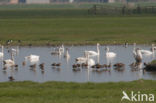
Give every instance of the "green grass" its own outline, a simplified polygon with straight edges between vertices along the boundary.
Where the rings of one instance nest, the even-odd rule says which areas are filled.
[[[29,44],[31,43],[35,45],[44,45],[49,42],[53,44],[63,43],[68,44],[92,44],[98,42],[102,44],[120,44],[126,42],[132,43],[134,42],[142,44],[148,43],[152,43],[156,42],[156,36],[155,38],[156,31],[155,27],[156,23],[156,18],[152,15],[144,15],[138,16],[140,15],[130,16],[118,16],[92,15],[88,14],[87,9],[91,4],[86,4],[76,7],[75,8],[76,4],[67,4],[63,6],[69,6],[69,8],[67,7],[62,8],[58,5],[48,5],[47,7],[44,5],[14,5],[0,6],[0,43],[5,43],[5,41],[9,39],[13,39],[14,41],[21,40],[23,45]],[[70,6],[74,6],[71,9]],[[18,44],[15,41],[14,44]]]
[[[156,64],[156,60],[154,60],[149,64]]]
[[[122,92],[123,90],[127,92],[129,94],[133,90],[136,94],[139,90],[142,93],[152,94],[156,94],[156,81],[138,80],[139,81],[128,82],[108,83],[75,83],[55,82],[48,82],[40,84],[41,83],[27,82],[12,82],[0,83],[0,101],[3,103],[119,103],[121,102]],[[128,101],[124,100],[125,103],[128,103]]]
[[[56,4],[58,3],[53,3],[51,4],[27,4],[13,5],[0,5],[0,9],[2,10],[11,9],[66,9],[64,8],[69,9],[79,9],[86,8],[86,9],[90,8],[94,5],[97,4],[97,5],[112,6],[121,6],[124,4],[120,3],[71,3],[73,4],[65,3]],[[156,3],[152,3],[152,4],[156,4]]]
[[[27,44],[29,42],[43,44],[47,42],[47,41],[51,42],[78,43],[94,43],[99,42],[104,44],[109,43],[109,44],[118,43],[130,42],[131,43],[135,42],[140,43],[151,43],[156,41],[156,36],[155,38],[156,31],[155,27],[156,23],[156,18],[154,17],[95,17],[91,18],[85,17],[84,18],[80,17],[81,18],[47,18],[41,19],[43,18],[37,19],[33,18],[27,19],[0,19],[0,39],[2,42],[8,39],[19,40],[19,39],[23,41]]]

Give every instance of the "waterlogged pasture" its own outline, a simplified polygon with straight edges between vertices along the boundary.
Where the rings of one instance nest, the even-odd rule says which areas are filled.
[[[114,45],[110,46],[110,51],[117,53],[117,57],[113,59],[106,59],[105,52],[106,54],[105,47],[107,46],[100,46],[100,54],[99,58],[97,57],[93,57],[96,63],[104,64],[108,64],[111,62],[112,65],[116,63],[124,63],[125,65],[125,69],[121,70],[117,70],[112,67],[107,69],[110,71],[96,72],[95,70],[94,72],[92,68],[84,69],[81,68],[81,70],[76,72],[73,71],[72,65],[75,64],[75,58],[82,56],[83,56],[83,52],[86,50],[95,50],[96,52],[96,46],[65,46],[65,48],[69,48],[70,59],[65,59],[63,54],[60,56],[51,55],[52,50],[53,51],[54,47],[20,47],[18,56],[15,56],[15,61],[17,65],[18,63],[18,70],[9,68],[6,70],[2,70],[3,66],[1,62],[0,67],[1,65],[0,74],[0,80],[1,82],[8,81],[8,76],[13,76],[14,77],[16,81],[23,81],[28,80],[38,82],[54,81],[79,82],[106,82],[131,81],[141,79],[146,79],[155,80],[156,78],[156,73],[147,72],[143,72],[142,68],[144,67],[143,64],[139,65],[137,69],[132,69],[129,65],[136,61],[135,60],[132,53],[133,47],[131,45],[126,48],[123,46],[112,46]],[[29,66],[33,64],[27,61],[25,66],[22,65],[23,60],[24,62],[24,57],[29,55],[31,54],[40,55],[40,60],[39,60],[35,69],[31,70]],[[150,56],[143,56],[143,62],[147,63],[153,60],[154,59],[156,59],[155,54],[154,54]],[[3,59],[3,60],[11,58],[10,57],[10,53],[7,52],[8,48],[5,48],[4,51],[5,55]],[[51,65],[53,63],[61,63],[60,67],[53,68]],[[139,45],[140,48],[150,50],[150,46],[143,45]],[[42,63],[45,63],[44,71],[41,70],[38,65]]]

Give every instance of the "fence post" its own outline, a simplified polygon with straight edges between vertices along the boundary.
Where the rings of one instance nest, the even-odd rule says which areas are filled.
[[[141,13],[141,9],[139,5],[137,7],[137,13],[140,14]]]
[[[96,15],[97,6],[95,4],[93,8],[94,8],[94,14]]]
[[[122,13],[124,16],[125,12],[125,8],[127,7],[123,6],[122,9]]]

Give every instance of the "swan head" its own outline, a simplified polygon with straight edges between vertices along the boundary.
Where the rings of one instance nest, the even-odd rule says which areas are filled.
[[[87,60],[90,58],[89,54],[86,54]]]
[[[85,57],[87,57],[87,51],[85,51],[84,54]]]
[[[136,52],[140,50],[140,48],[136,48],[136,50],[135,48]]]
[[[107,51],[109,51],[109,47],[108,46],[104,49]]]
[[[64,49],[64,45],[62,43],[62,49]]]
[[[154,46],[152,45],[151,51],[154,52],[155,50]]]
[[[97,42],[97,46],[100,46],[99,42],[98,44]]]

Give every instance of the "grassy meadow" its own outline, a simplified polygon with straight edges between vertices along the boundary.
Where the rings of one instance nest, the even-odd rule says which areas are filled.
[[[156,94],[156,81],[141,80],[130,82],[106,83],[74,83],[54,82],[39,83],[29,82],[10,82],[0,83],[0,101],[3,103],[30,103],[79,103],[119,103],[121,102],[121,97],[123,96],[122,92],[124,89],[124,91],[129,94],[133,90],[136,94],[139,90],[141,92],[139,93]],[[125,100],[122,101],[124,103],[129,103],[129,101]]]
[[[156,42],[156,31],[155,27],[156,23],[156,19],[154,15],[144,15],[138,16],[140,15],[131,16],[125,15],[127,16],[112,16],[98,15],[88,14],[88,9],[94,5],[92,4],[64,4],[64,6],[56,4],[58,5],[6,5],[8,6],[1,5],[0,8],[0,43],[5,43],[5,41],[9,39],[13,39],[15,44],[17,40],[22,40],[23,45],[29,44],[31,43],[37,45],[44,45],[48,42],[54,44],[62,43],[69,44],[86,44],[86,43],[90,44],[98,42],[102,44],[120,44],[126,42],[132,43],[134,42],[144,44],[152,43]],[[121,4],[116,4],[119,5]]]

